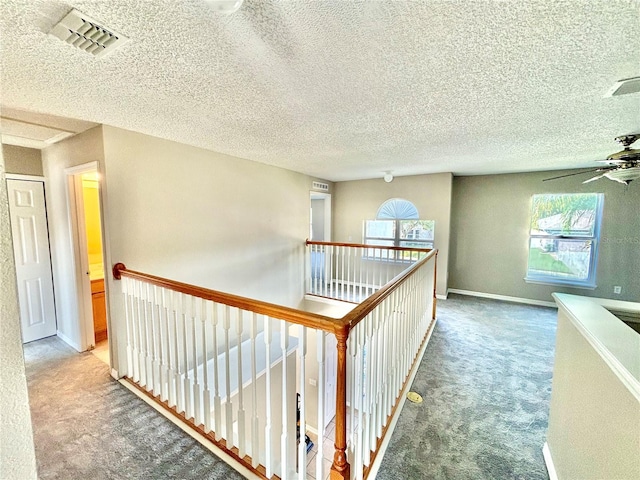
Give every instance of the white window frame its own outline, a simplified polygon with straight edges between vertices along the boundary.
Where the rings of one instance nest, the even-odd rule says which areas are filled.
[[[529,223],[529,230],[527,250],[527,267],[525,281],[529,283],[552,285],[562,285],[580,288],[596,289],[596,272],[602,215],[603,210],[604,196],[602,193],[593,193],[596,197],[597,201],[595,209],[595,215],[593,231],[593,235],[548,234],[531,233],[531,220]],[[583,242],[590,241],[591,245],[589,261],[589,274],[587,278],[583,280],[573,279],[541,274],[531,273],[529,269],[529,262],[531,247],[531,240],[536,238],[557,241],[578,241]],[[546,194],[539,194],[533,195],[531,201],[530,218],[533,213],[534,197],[546,195],[585,195],[582,193],[550,193]]]
[[[376,217],[373,221],[385,221],[394,222],[394,237],[367,236],[367,222],[372,220],[365,220],[363,226],[363,243],[372,245],[372,248],[388,246],[401,247],[403,242],[419,243],[424,245],[412,248],[428,248],[433,249],[435,240],[401,238],[401,222],[406,221],[432,221],[434,224],[434,237],[435,235],[435,221],[420,219],[417,209],[413,203],[407,200],[399,198],[393,198],[384,202],[379,208]],[[363,256],[370,259],[390,261],[391,255],[383,255],[377,256],[369,249],[365,249]],[[394,243],[391,245],[382,245],[370,244],[370,241],[385,242]],[[405,261],[394,254],[392,260],[399,262]]]

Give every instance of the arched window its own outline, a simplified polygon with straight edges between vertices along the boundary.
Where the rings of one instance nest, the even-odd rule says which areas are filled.
[[[384,202],[377,211],[376,219],[380,220],[387,219],[419,219],[418,211],[414,204],[407,200],[398,198],[394,198]]]
[[[364,227],[364,243],[371,245],[393,246],[423,248],[434,248],[434,232],[435,222],[431,220],[424,220],[420,219],[418,211],[414,204],[407,200],[399,198],[393,198],[384,202],[378,209],[375,220],[366,220]]]

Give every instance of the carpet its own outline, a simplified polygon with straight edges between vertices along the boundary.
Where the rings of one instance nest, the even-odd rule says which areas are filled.
[[[542,454],[542,449],[546,436],[555,343],[556,309],[523,305],[452,295],[450,299],[438,302],[438,321],[411,389],[424,397],[422,405],[406,402],[377,475],[378,480],[459,479],[506,479],[547,480],[548,476]]]

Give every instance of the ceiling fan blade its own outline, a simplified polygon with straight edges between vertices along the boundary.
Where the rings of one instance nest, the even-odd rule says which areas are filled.
[[[584,184],[586,184],[597,180],[604,177],[605,175],[606,174],[602,174],[597,176],[596,176],[582,182]]]
[[[547,181],[554,180],[571,176],[577,175],[602,171],[604,169],[599,167],[600,168],[591,169],[579,172],[576,172],[568,174],[558,176],[549,178],[543,179],[543,181]]]

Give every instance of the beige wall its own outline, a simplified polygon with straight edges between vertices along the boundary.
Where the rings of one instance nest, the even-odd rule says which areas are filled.
[[[2,145],[2,149],[5,162],[5,170],[7,173],[28,175],[39,176],[43,176],[43,170],[41,154],[40,150],[10,145]]]
[[[44,172],[47,181],[46,190],[47,211],[52,257],[52,262],[58,331],[75,349],[82,350],[87,348],[84,342],[78,320],[78,297],[76,293],[76,280],[81,273],[75,261],[71,234],[68,187],[66,168],[96,161],[102,166],[104,162],[102,128],[99,126],[50,146],[42,151]]]
[[[392,198],[403,198],[412,202],[417,208],[421,219],[435,220],[435,247],[439,250],[438,263],[437,294],[446,295],[447,284],[451,213],[452,173],[448,173],[402,177],[397,177],[390,183],[386,183],[381,179],[341,182],[335,183],[334,216],[334,242],[363,242],[363,221],[369,219],[374,219],[378,209],[383,202]]]
[[[580,183],[589,176],[577,176],[546,182],[542,179],[568,172],[538,172],[532,173],[461,177],[453,177],[452,233],[449,288],[552,302],[551,292],[561,292],[631,301],[640,300],[640,283],[637,276],[640,271],[640,211],[640,180],[627,187],[604,178],[585,185]],[[604,193],[604,206],[595,290],[526,283],[524,279],[526,273],[528,254],[528,232],[531,195],[542,193],[577,193],[594,192]],[[622,285],[622,295],[613,295],[613,285]]]
[[[37,479],[35,458],[22,343],[14,261],[3,156],[0,150],[0,305],[2,305],[2,317],[0,323],[0,400],[0,479]]]
[[[304,242],[309,233],[309,193],[312,179],[305,175],[141,134],[105,126],[104,133],[108,198],[108,225],[112,262],[123,262],[130,268],[211,288],[286,305],[296,305],[302,300],[304,283]]]

